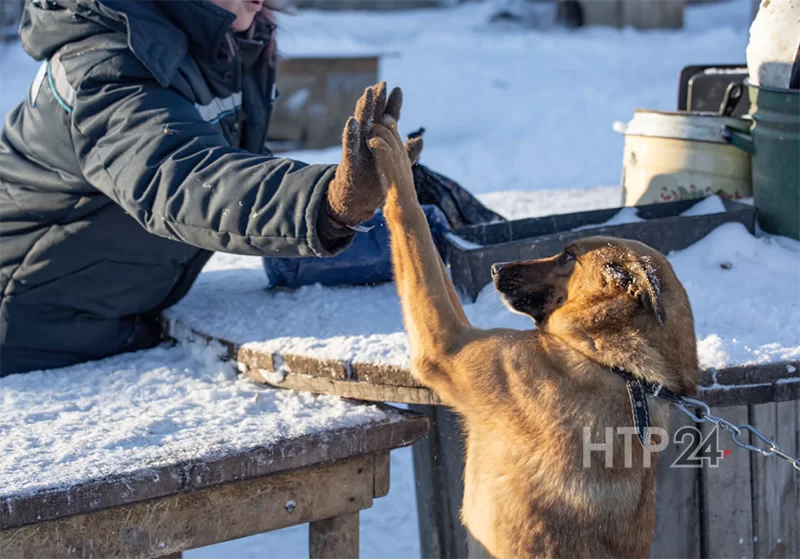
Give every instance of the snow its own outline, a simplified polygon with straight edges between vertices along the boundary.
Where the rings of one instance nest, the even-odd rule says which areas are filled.
[[[599,187],[583,189],[515,191],[502,191],[479,194],[478,198],[485,204],[508,219],[522,219],[528,217],[534,217],[616,207],[621,203],[621,187]]]
[[[724,213],[726,209],[722,200],[717,194],[706,198],[693,205],[688,209],[684,211],[681,215],[685,217],[696,216],[720,213]]]
[[[687,6],[684,31],[647,31],[601,29],[530,31],[486,24],[490,6],[470,2],[453,9],[371,14],[305,11],[294,17],[280,16],[279,46],[287,54],[387,53],[380,65],[381,77],[404,88],[405,100],[400,126],[403,133],[426,126],[424,163],[477,193],[486,204],[510,219],[618,206],[621,199],[619,185],[624,138],[612,130],[613,121],[629,121],[635,107],[674,111],[679,70],[690,63],[744,63],[751,3],[747,1],[704,3]],[[307,351],[336,351],[346,357],[369,343],[375,353],[368,358],[401,361],[402,335],[396,296],[391,285],[367,290],[306,288],[295,293],[267,293],[260,259],[215,255],[181,309],[199,327],[208,324],[249,341],[306,346]],[[798,353],[798,242],[776,237],[757,239],[729,226],[672,258],[692,297],[703,358],[709,363],[745,359],[777,359]],[[262,389],[204,372],[182,377],[190,358],[173,350],[160,350],[166,359],[154,368],[125,365],[117,380],[118,392],[82,383],[88,393],[96,389],[121,407],[137,385],[149,388],[135,398],[159,403],[150,408],[155,419],[186,400],[202,406],[202,395],[222,394],[231,407],[214,411],[223,415],[207,429],[210,434],[230,427],[230,413],[248,429],[247,394]],[[415,492],[409,448],[392,452],[392,492],[361,514],[361,549],[363,557],[420,557]],[[302,526],[186,552],[187,559],[230,557],[307,557],[307,529]],[[0,114],[5,114],[23,98],[38,69],[17,44],[0,44]],[[468,311],[483,326],[511,324],[518,328],[530,327],[527,319],[508,313],[490,287]],[[58,391],[69,389],[65,379],[47,390],[30,390],[31,411],[38,405],[54,411],[63,403],[68,416],[70,400],[58,403]],[[340,148],[290,154],[306,162],[338,162]],[[114,424],[100,415],[87,428],[89,437]],[[147,416],[123,424],[147,429],[150,420]],[[298,312],[299,304],[322,306],[307,316]],[[161,435],[135,431],[134,442]],[[767,305],[766,294],[781,302],[781,310]],[[226,315],[239,315],[238,324],[224,324]],[[335,404],[324,399],[314,400],[323,410]],[[45,439],[35,453],[50,452]],[[53,372],[32,375],[49,381]],[[164,379],[149,384],[139,376]],[[723,261],[733,264],[727,271],[718,267]],[[305,339],[312,333],[322,336],[315,342]],[[265,430],[251,433],[256,438],[265,436]],[[321,321],[326,312],[336,320]],[[201,312],[202,296],[210,297]],[[361,319],[376,329],[368,332]]]
[[[574,228],[573,231],[592,229],[600,227],[612,226],[617,225],[633,223],[644,221],[644,219],[638,216],[638,209],[634,207],[626,207],[619,210],[614,216],[602,223],[592,224],[582,226]]]
[[[230,366],[220,360],[218,347],[195,344],[185,347],[162,347],[60,369],[13,375],[3,378],[0,395],[0,494],[24,494],[38,490],[70,486],[113,473],[131,473],[191,459],[206,458],[271,445],[283,439],[393,418],[393,413],[333,397],[271,389],[237,376]]]
[[[698,351],[703,367],[719,367],[734,363],[766,363],[800,358],[800,249],[800,243],[786,239],[780,243],[770,236],[757,238],[749,234],[742,224],[722,225],[701,241],[671,256],[671,261],[689,295],[695,319],[695,326],[698,336]]]
[[[483,247],[482,245],[469,241],[453,233],[448,232],[445,236],[451,241],[454,245],[463,250],[471,250]]]

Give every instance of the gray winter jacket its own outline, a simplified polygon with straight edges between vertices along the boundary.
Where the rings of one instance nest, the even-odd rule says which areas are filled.
[[[213,250],[260,256],[327,256],[343,250],[353,238],[330,226],[322,203],[335,166],[309,165],[272,156],[264,146],[274,89],[274,70],[264,50],[272,29],[262,25],[251,39],[238,38],[229,31],[234,16],[204,0],[39,0],[27,3],[20,30],[25,51],[44,63],[25,100],[8,115],[0,140],[0,376],[35,369],[58,367],[152,346],[159,342],[158,313],[184,296]]]

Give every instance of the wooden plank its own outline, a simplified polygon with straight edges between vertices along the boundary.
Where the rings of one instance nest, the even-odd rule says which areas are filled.
[[[441,406],[436,409],[439,441],[442,452],[441,459],[443,476],[441,480],[447,504],[446,510],[449,515],[448,537],[446,539],[445,557],[459,558],[468,556],[468,537],[466,529],[461,521],[460,512],[462,507],[464,488],[464,459],[466,450],[463,430],[460,417],[449,408]]]
[[[720,461],[718,467],[704,466],[702,472],[703,530],[701,542],[702,555],[706,557],[733,558],[754,556],[751,481],[751,453],[734,445],[727,433],[719,433],[720,450],[725,449],[732,451],[728,456]],[[734,424],[748,423],[748,406],[736,406],[720,409],[712,408],[712,414],[723,417]],[[702,423],[703,434],[709,433],[713,425]],[[748,441],[748,437],[742,435],[741,440]]]
[[[425,405],[438,405],[442,402],[437,395],[417,381],[408,369],[366,362],[344,362],[333,360],[321,360],[304,356],[267,353],[234,344],[187,328],[192,334],[221,343],[228,349],[229,356],[237,361],[245,374],[254,381],[278,387],[377,402],[395,402]],[[698,387],[698,398],[713,406],[749,405],[777,401],[800,400],[800,361],[794,360],[780,363],[733,366],[722,369],[710,369],[703,372]]]
[[[675,434],[681,427],[688,426],[694,427],[695,423],[681,412],[673,408],[670,417],[670,443],[658,456],[656,495],[656,523],[651,558],[700,558],[700,516],[699,469],[691,468],[673,468],[672,464],[687,448],[686,440],[675,442]]]
[[[129,558],[155,557],[299,524],[335,517],[347,513],[353,513],[371,506],[374,492],[374,455],[366,455],[323,465],[248,480],[103,510],[98,512],[43,522],[0,532],[0,556],[20,558],[124,557]]]
[[[374,477],[374,497],[378,498],[387,495],[390,489],[390,452],[381,452],[375,454]]]
[[[765,457],[753,454],[751,458],[753,477],[753,513],[754,551],[756,557],[800,557],[800,474],[788,463],[774,457]],[[797,434],[800,427],[800,404],[796,402],[780,402],[751,406],[750,413],[752,425],[777,442],[782,450],[792,456],[797,456]]]
[[[422,553],[425,558],[435,557],[448,558],[468,556],[467,531],[459,519],[463,496],[464,446],[463,433],[457,415],[445,406],[423,408],[411,405],[412,410],[423,412],[431,419],[433,427],[431,435],[413,447],[413,452]]]
[[[375,385],[385,385],[389,386],[422,388],[428,390],[425,386],[414,378],[409,369],[388,365],[379,365],[372,363],[355,361],[349,365],[350,371],[350,375],[349,380]]]
[[[309,525],[309,554],[311,559],[347,559],[359,557],[359,517],[358,512],[351,513],[313,522]]]
[[[375,402],[395,402],[433,405],[440,403],[439,397],[428,388],[372,384],[367,382],[341,381],[302,374],[285,373],[278,380],[262,375],[249,368],[245,372],[246,376],[257,382],[280,388],[290,389],[310,392],[318,394],[328,394],[342,397]]]
[[[713,406],[738,405],[750,405],[771,402],[796,400],[800,399],[800,361],[795,360],[779,363],[728,367],[722,370],[710,369],[703,372],[699,385],[699,398]]]
[[[81,514],[177,493],[183,493],[232,481],[243,480],[365,454],[370,454],[410,445],[428,433],[428,420],[412,412],[393,410],[393,417],[357,426],[322,432],[307,436],[280,441],[268,447],[256,447],[237,454],[207,456],[184,462],[102,477],[68,488],[56,487],[29,494],[3,495],[0,499],[0,530],[77,514]]]
[[[393,367],[383,367],[379,365],[356,363],[350,366],[351,380],[337,380],[314,371],[312,359],[307,359],[302,373],[286,372],[277,377],[263,375],[246,361],[240,361],[248,377],[257,382],[277,387],[376,402],[395,402],[426,405],[441,405],[439,397],[429,389],[421,386],[411,376],[409,371]],[[710,371],[704,374],[699,385],[698,398],[713,406],[726,406],[777,401],[800,400],[800,378],[797,371],[800,366],[797,362],[764,365],[757,365]],[[758,383],[747,381],[758,376],[762,377]],[[351,379],[356,375],[361,376],[363,380]],[[793,369],[792,373],[787,372],[787,367]],[[383,383],[391,377],[391,383]]]
[[[414,378],[409,369],[389,365],[364,362],[346,362],[338,360],[329,360],[285,353],[277,354],[259,351],[244,347],[238,349],[229,342],[225,342],[229,348],[229,355],[247,368],[246,374],[256,382],[279,384],[274,379],[282,376],[295,375],[309,376],[329,380],[344,380],[375,385],[426,388]],[[202,336],[207,339],[214,339],[207,336]]]
[[[440,459],[441,454],[438,438],[439,429],[435,418],[436,406],[411,405],[408,408],[429,418],[431,429],[431,433],[412,447],[414,477],[416,484],[416,495],[421,551],[421,558],[426,559],[444,558],[441,541],[443,537],[442,523],[438,522],[437,517],[444,508],[444,496],[435,480],[439,479]]]

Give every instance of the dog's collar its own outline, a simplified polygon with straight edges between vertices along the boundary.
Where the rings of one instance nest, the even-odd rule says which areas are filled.
[[[625,370],[617,367],[611,367],[612,371],[625,381],[628,391],[631,404],[633,418],[638,438],[644,447],[648,446],[650,425],[650,418],[648,405],[646,397],[648,395],[676,403],[681,401],[680,396],[658,383],[652,383],[637,377]]]

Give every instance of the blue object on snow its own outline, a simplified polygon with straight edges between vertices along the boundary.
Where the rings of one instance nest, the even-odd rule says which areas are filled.
[[[337,256],[325,258],[308,257],[296,258],[264,258],[263,263],[268,280],[269,287],[285,287],[292,288],[318,283],[326,286],[376,284],[392,280],[391,260],[388,229],[382,212],[378,211],[364,226],[372,228],[368,231],[356,233],[352,245]],[[436,205],[423,205],[422,207],[431,230],[435,245],[441,253],[444,246],[444,234],[451,229],[444,214]]]

